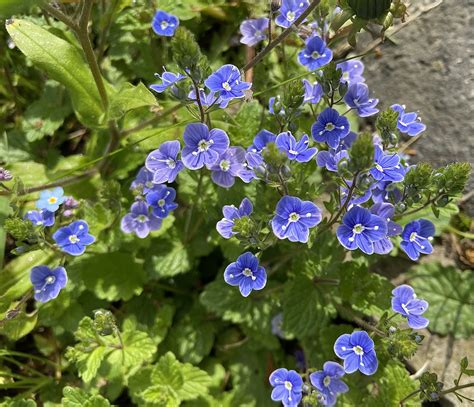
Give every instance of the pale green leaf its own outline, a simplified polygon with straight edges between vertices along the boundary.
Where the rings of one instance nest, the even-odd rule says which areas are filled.
[[[109,109],[109,118],[114,119],[119,119],[127,112],[141,107],[152,106],[158,106],[155,96],[148,90],[144,84],[140,82],[139,84],[135,86],[129,83],[124,84],[120,90],[115,94],[111,101]]]

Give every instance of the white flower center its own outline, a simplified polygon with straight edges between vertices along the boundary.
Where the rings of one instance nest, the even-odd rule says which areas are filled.
[[[142,214],[138,216],[137,216],[136,220],[141,223],[144,223],[148,221],[148,217],[146,215]]]
[[[284,383],[285,389],[288,389],[286,390],[291,391],[293,386],[291,382],[289,381],[285,381]]]
[[[219,165],[222,171],[227,172],[230,168],[230,163],[229,161],[224,159],[223,161],[222,159]]]
[[[360,356],[364,355],[364,352],[362,347],[358,345],[354,347],[353,346],[353,350],[356,355]]]
[[[161,199],[157,201],[158,205],[158,206],[162,207],[164,206],[166,202],[165,199]]]
[[[325,129],[326,131],[330,131],[334,130],[336,126],[331,122],[330,122],[325,125]]]
[[[50,275],[51,276],[49,276],[45,279],[45,283],[48,284],[52,284],[54,283],[56,279],[55,277]]]
[[[361,224],[356,224],[353,228],[353,233],[356,234],[361,234],[365,229],[365,227]]]
[[[378,171],[383,172],[384,170],[382,166],[378,163],[376,163],[375,166]]]
[[[311,57],[314,59],[316,59],[320,57],[321,56],[319,52],[315,51],[314,51],[311,53]]]
[[[323,380],[323,383],[325,387],[328,387],[330,385],[331,381],[331,380],[330,376],[325,376]]]
[[[167,159],[166,162],[166,166],[167,164],[168,168],[173,169],[176,167],[176,163],[175,161],[171,159]]]
[[[80,240],[77,236],[73,234],[74,235],[70,235],[68,239],[71,244],[74,244],[80,241]]]
[[[222,83],[222,87],[227,91],[231,91],[232,88],[231,87],[227,81]]]
[[[164,29],[168,28],[169,24],[167,21],[162,21],[160,25],[162,30],[166,30]]]
[[[292,22],[293,21],[295,20],[296,15],[294,11],[289,11],[286,16],[288,21]]]
[[[205,151],[207,151],[213,143],[213,141],[211,140],[208,141],[204,140],[200,140],[198,143],[198,151],[197,153]]]
[[[147,188],[151,188],[153,187],[153,183],[151,181],[147,181],[145,184],[145,185]]]
[[[409,240],[410,242],[414,242],[418,236],[416,232],[412,232],[410,235]]]

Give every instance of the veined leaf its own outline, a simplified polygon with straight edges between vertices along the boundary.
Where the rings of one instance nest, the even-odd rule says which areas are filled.
[[[109,118],[118,119],[122,117],[128,111],[142,107],[151,106],[158,106],[155,96],[149,91],[143,83],[140,83],[136,86],[126,82],[111,101],[109,109]]]

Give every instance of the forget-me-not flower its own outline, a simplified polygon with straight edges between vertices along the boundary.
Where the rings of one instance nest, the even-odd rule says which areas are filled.
[[[406,224],[401,235],[402,239],[400,245],[403,251],[414,261],[420,257],[420,253],[425,254],[432,254],[433,248],[430,241],[432,240],[436,229],[431,221],[424,219],[419,219]]]
[[[378,99],[372,98],[369,97],[369,91],[368,86],[364,83],[355,83],[349,86],[349,88],[344,98],[345,103],[351,108],[357,110],[359,116],[364,117],[371,116],[379,112],[379,109],[375,108],[379,101]]]
[[[238,208],[233,205],[225,205],[222,210],[224,218],[216,224],[216,228],[219,234],[226,239],[228,239],[237,234],[237,232],[232,231],[235,224],[235,220],[244,217],[249,217],[253,211],[253,206],[251,202],[248,198],[244,198],[240,204]]]
[[[25,218],[31,221],[33,225],[38,226],[43,226],[48,227],[54,225],[55,221],[54,213],[47,210],[40,209],[39,211],[35,210],[31,210],[26,213]]]
[[[175,31],[179,25],[179,20],[176,16],[169,14],[162,10],[158,10],[155,14],[152,23],[152,28],[155,33],[160,36],[173,36]]]
[[[280,14],[276,17],[275,22],[279,27],[287,28],[295,22],[309,5],[309,0],[283,0],[280,9]]]
[[[58,211],[60,205],[64,202],[66,198],[64,195],[64,190],[60,187],[53,188],[55,189],[42,191],[41,190],[39,199],[36,202],[36,207],[39,209],[43,209],[52,212]]]
[[[397,127],[399,131],[408,135],[412,137],[417,135],[426,130],[426,125],[420,122],[420,118],[418,116],[416,112],[412,112],[406,113],[403,105],[395,104],[390,107],[398,113],[398,118]]]
[[[279,134],[276,139],[276,144],[280,151],[285,152],[289,160],[295,160],[302,163],[304,162],[308,162],[314,157],[318,150],[315,147],[309,148],[309,139],[308,135],[304,134],[300,140],[296,142],[296,138],[288,131]]]
[[[173,201],[176,197],[176,192],[174,188],[170,187],[160,184],[157,190],[149,193],[146,197],[146,201],[152,208],[152,213],[157,217],[162,219],[167,217],[169,213],[179,206]]]
[[[312,385],[324,396],[320,401],[325,406],[331,407],[335,405],[336,400],[338,393],[345,393],[349,391],[349,387],[340,379],[345,375],[344,369],[339,363],[328,361],[323,364],[323,370],[311,373],[309,377]]]
[[[408,326],[413,329],[420,329],[425,328],[429,325],[429,320],[421,315],[427,310],[429,305],[427,301],[420,299],[418,299],[412,287],[408,285],[401,285],[392,290],[392,309],[407,319]]]
[[[66,286],[68,280],[66,270],[62,267],[51,269],[48,266],[42,265],[33,267],[30,273],[30,279],[34,288],[34,298],[38,301],[44,303],[56,298],[61,290]]]
[[[350,334],[343,334],[337,339],[334,345],[334,351],[338,357],[344,360],[344,371],[347,373],[353,373],[358,370],[365,375],[371,375],[375,373],[378,367],[378,362],[373,341],[366,331],[357,331]]]
[[[59,228],[52,236],[56,243],[58,244],[62,251],[74,256],[78,256],[84,253],[87,246],[95,242],[95,238],[89,232],[88,224],[83,220],[79,220],[70,224],[70,225]]]
[[[145,163],[146,168],[153,173],[153,183],[157,184],[173,182],[178,174],[184,167],[183,162],[177,158],[181,147],[178,140],[163,142],[158,149],[148,154]]]
[[[340,140],[348,135],[350,131],[350,127],[348,119],[344,116],[339,114],[336,110],[328,107],[322,112],[319,115],[316,122],[312,125],[311,132],[315,141],[321,142],[325,142],[332,148],[337,148],[340,142]]]
[[[140,238],[144,238],[149,235],[150,231],[158,230],[161,226],[162,220],[149,211],[149,206],[143,201],[138,201],[133,203],[129,212],[121,219],[121,230],[126,234],[135,233]]]
[[[307,40],[305,48],[299,52],[298,57],[298,61],[303,65],[307,67],[310,71],[315,70],[327,64],[332,60],[333,54],[330,48],[328,48],[323,40],[319,36],[314,36]]]
[[[240,98],[244,97],[244,91],[251,88],[251,83],[242,81],[239,69],[235,66],[230,64],[226,64],[213,73],[205,80],[205,84],[212,92],[216,92],[223,100],[230,100],[236,98]]]
[[[342,70],[341,83],[348,83],[349,86],[355,83],[361,83],[366,81],[362,75],[364,71],[364,64],[359,60],[350,60],[337,64],[337,68]]]
[[[296,371],[283,368],[273,371],[269,378],[269,381],[273,388],[271,395],[272,401],[281,401],[285,407],[297,407],[302,398],[303,381],[300,375]]]
[[[250,252],[245,252],[244,254],[240,255],[236,261],[227,266],[224,272],[224,278],[226,283],[232,286],[238,286],[242,296],[246,297],[254,290],[260,290],[264,288],[267,280],[267,276],[264,268],[259,265],[258,258]]]
[[[269,19],[265,17],[264,18],[252,19],[245,20],[241,23],[240,27],[240,31],[243,36],[240,40],[240,42],[250,47],[254,46],[267,38],[266,32],[268,28]]]

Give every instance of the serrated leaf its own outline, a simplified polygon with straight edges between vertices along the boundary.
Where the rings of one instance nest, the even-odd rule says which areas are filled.
[[[237,125],[233,126],[229,129],[230,137],[232,145],[237,145],[246,147],[252,144],[253,140],[259,129],[262,112],[262,107],[257,100],[253,100],[250,102],[244,103],[235,118]]]
[[[87,383],[93,380],[96,376],[102,362],[106,354],[107,350],[104,346],[99,346],[93,350],[89,353],[87,358],[78,361],[77,365],[78,369],[82,373],[81,378]]]
[[[451,334],[457,338],[469,338],[474,332],[474,320],[472,317],[472,308],[474,305],[474,280],[470,271],[462,271],[451,266],[445,267],[438,263],[420,265],[414,268],[411,274],[412,278],[410,282],[419,298],[425,299],[429,303],[429,307],[424,316],[430,320],[429,329],[442,335]]]
[[[158,106],[155,96],[152,94],[144,84],[140,82],[139,84],[135,86],[129,83],[124,84],[118,92],[114,96],[111,101],[109,109],[109,118],[114,119],[119,119],[127,112],[141,107],[152,106]]]
[[[187,250],[179,240],[171,241],[163,239],[157,240],[157,251],[151,257],[148,266],[149,274],[156,278],[169,278],[189,271],[191,267],[189,255]]]
[[[122,334],[122,340],[124,345],[123,352],[120,348],[115,350],[109,355],[107,359],[109,363],[121,363],[125,369],[138,368],[145,362],[151,360],[156,350],[156,345],[146,332],[125,330]]]
[[[61,401],[63,407],[105,407],[110,406],[109,401],[103,397],[99,395],[88,395],[84,390],[67,386],[63,388],[63,397]]]

